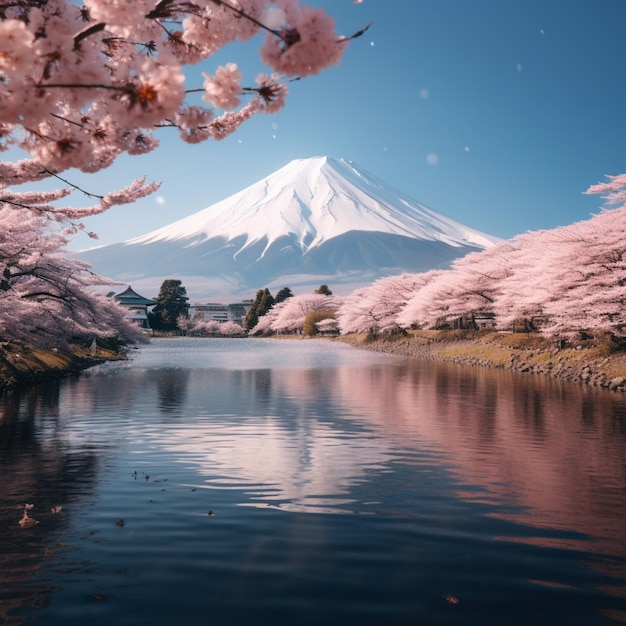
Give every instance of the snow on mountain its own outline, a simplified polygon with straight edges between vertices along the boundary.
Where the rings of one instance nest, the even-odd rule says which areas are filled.
[[[266,248],[283,236],[295,236],[301,249],[306,252],[348,231],[381,232],[431,241],[441,241],[453,246],[468,245],[487,247],[495,243],[496,239],[435,212],[394,190],[348,161],[318,157],[295,160],[266,178],[231,196],[188,217],[128,242],[134,244],[193,239],[196,244],[209,237],[223,237],[228,241],[244,235],[247,240],[242,249],[262,240],[266,240]]]
[[[318,157],[293,161],[264,179],[221,201],[176,222],[131,240],[82,252],[78,255],[91,264],[98,273],[147,289],[154,296],[164,278],[180,278],[190,294],[199,297],[238,295],[250,298],[259,287],[318,285],[323,282],[349,290],[361,284],[369,284],[378,277],[404,271],[417,272],[448,265],[453,259],[494,244],[498,239],[435,212],[398,191],[346,160]]]

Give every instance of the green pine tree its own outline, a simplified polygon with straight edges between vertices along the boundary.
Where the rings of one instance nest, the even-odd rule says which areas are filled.
[[[186,288],[182,285],[182,281],[175,279],[166,279],[161,286],[159,294],[156,299],[157,304],[152,311],[150,315],[150,322],[152,327],[158,330],[177,330],[177,318],[181,315],[187,315],[189,310],[188,299],[186,292]]]
[[[283,288],[279,290],[275,297],[275,303],[277,304],[291,297],[293,297],[293,293],[289,287],[283,287]]]
[[[247,330],[250,330],[254,328],[258,322],[259,317],[263,316],[276,303],[268,288],[260,289],[257,292],[254,300],[247,312],[244,325]]]
[[[318,289],[316,289],[314,293],[329,296],[333,295],[332,294],[332,292],[326,284],[322,284]]]

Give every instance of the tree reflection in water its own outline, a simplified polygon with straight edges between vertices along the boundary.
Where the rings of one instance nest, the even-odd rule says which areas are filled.
[[[332,519],[348,528],[351,515],[374,520],[382,534],[400,518],[424,541],[422,558],[438,558],[437,541],[462,541],[454,534],[464,521],[445,517],[459,503],[479,516],[474,537],[463,536],[466,549],[506,553],[518,544],[566,551],[616,583],[607,590],[613,597],[626,595],[626,533],[623,519],[626,508],[626,398],[606,391],[510,373],[396,359],[363,363],[337,356],[318,342],[285,345],[277,341],[181,342],[179,352],[158,343],[132,364],[119,363],[71,381],[3,398],[0,426],[0,469],[7,479],[0,482],[0,521],[8,532],[1,537],[0,620],[15,609],[45,602],[47,591],[33,577],[49,560],[73,511],[89,509],[89,498],[106,490],[105,511],[112,516],[118,499],[143,518],[143,541],[152,546],[149,552],[132,552],[133,563],[143,558],[149,573],[154,541],[161,542],[164,525],[171,524],[175,536],[191,542],[190,555],[205,538],[199,518],[216,505],[195,511],[195,497],[224,497],[213,528],[229,514],[238,523],[223,527],[225,542],[210,544],[211,550],[261,531],[240,525],[242,516],[232,512],[243,504],[258,523],[270,509],[291,512],[271,519],[282,538],[290,519],[318,519],[332,546]],[[370,561],[364,544],[359,550],[358,565],[371,573],[388,546],[374,546]],[[568,582],[532,571],[522,582],[547,588]],[[41,523],[29,530],[18,526],[25,502],[35,502],[33,514]],[[300,559],[312,545],[309,534],[290,543]],[[117,475],[111,480],[103,480],[107,454],[114,460]],[[182,575],[187,565],[168,552],[168,564]],[[304,364],[289,364],[299,350],[306,350]],[[238,566],[227,551],[215,562]],[[325,366],[315,366],[316,350],[323,354]],[[55,505],[65,506],[60,516],[48,512]],[[151,516],[157,500],[163,517]],[[110,523],[131,512],[124,508]],[[434,538],[425,520],[437,527]],[[249,572],[255,559],[241,565]],[[266,574],[263,563],[256,583]],[[333,559],[343,545],[334,544]],[[491,536],[483,527],[498,528]],[[302,526],[310,534],[312,521]]]
[[[22,623],[25,618],[18,617],[19,609],[45,605],[51,588],[32,582],[35,576],[54,556],[65,525],[64,511],[57,508],[73,502],[81,502],[97,480],[98,458],[87,444],[71,445],[66,438],[59,414],[59,393],[61,383],[57,381],[41,385],[24,392],[12,392],[0,397],[0,460],[2,467],[2,477],[0,481],[0,616],[0,623],[15,626]],[[39,523],[30,527],[21,527],[19,523],[26,503],[35,505],[28,513]],[[76,494],[76,482],[80,482],[80,489]]]

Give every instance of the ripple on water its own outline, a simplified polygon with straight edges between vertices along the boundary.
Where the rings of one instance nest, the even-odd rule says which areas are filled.
[[[161,340],[135,353],[133,362],[101,367],[5,406],[0,422],[0,520],[5,530],[0,539],[0,619],[43,618],[47,626],[131,624],[171,625],[185,620],[243,622],[399,624],[600,624],[606,616],[625,616],[626,542],[623,521],[626,501],[624,399],[573,386],[545,385],[533,379],[411,362],[328,343],[252,340],[214,341]],[[17,525],[25,502],[32,502],[39,525],[26,532]],[[56,516],[48,511],[59,503],[64,509]]]

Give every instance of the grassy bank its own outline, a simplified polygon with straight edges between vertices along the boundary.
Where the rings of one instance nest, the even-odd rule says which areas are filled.
[[[560,345],[537,334],[511,334],[488,331],[410,331],[405,335],[401,334],[373,337],[366,335],[339,336],[336,340],[361,348],[404,356],[457,363],[465,365],[497,368],[537,375],[545,375],[564,380],[579,382],[618,391],[626,391],[626,346],[606,338],[565,343]]]
[[[87,348],[83,346],[72,346],[71,352],[62,352],[55,349],[45,350],[35,349],[23,344],[9,342],[0,344],[0,393],[12,389],[26,387],[46,380],[65,377],[107,360],[116,360],[125,358],[123,354],[119,352],[99,347],[95,355]]]

